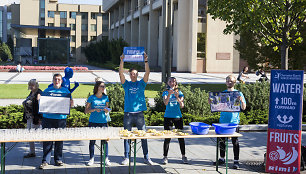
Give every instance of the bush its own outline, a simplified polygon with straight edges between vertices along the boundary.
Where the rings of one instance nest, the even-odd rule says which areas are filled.
[[[2,45],[0,41],[0,43],[0,61],[5,61],[3,62],[10,60],[14,59],[13,58],[11,51],[8,45],[3,42]]]
[[[266,82],[262,83],[258,82],[250,84],[240,84],[240,83],[235,86],[236,89],[242,92],[245,98],[247,103],[247,107],[245,111],[243,112],[245,113],[251,110],[265,110],[269,109],[269,105],[270,87],[270,83]]]
[[[180,89],[184,95],[184,102],[185,106],[181,109],[182,113],[186,113],[199,116],[209,116],[213,115],[210,110],[210,106],[208,103],[208,94],[206,91],[202,90],[199,88],[191,89],[191,85],[184,86],[180,84],[179,85]],[[164,112],[166,107],[165,106],[163,102],[162,94],[165,89],[165,84],[162,84],[161,88],[157,95],[154,99],[156,105],[154,109],[154,111],[160,112]]]
[[[117,84],[112,84],[108,86],[107,87],[107,94],[109,98],[110,102],[109,101],[109,106],[112,110],[114,112],[123,112],[124,110],[124,90],[121,84],[119,83],[115,83]]]
[[[123,47],[127,47],[128,45],[127,41],[126,43],[122,38],[116,39],[118,40],[113,39],[109,41],[107,38],[103,38],[101,41],[93,42],[90,43],[85,49],[85,55],[90,63],[105,63],[108,61],[112,61],[113,64],[118,65],[120,62],[120,55],[121,55],[123,51]]]
[[[111,59],[114,64],[118,65],[120,62],[120,57],[123,52],[123,48],[128,46],[128,43],[126,42],[121,38],[117,39],[119,40],[112,39],[109,43],[109,47]]]
[[[67,122],[66,127],[84,127],[88,126],[89,119],[89,115],[91,114],[86,114],[83,112],[77,111],[76,109],[72,108],[70,111],[70,115],[67,116]]]

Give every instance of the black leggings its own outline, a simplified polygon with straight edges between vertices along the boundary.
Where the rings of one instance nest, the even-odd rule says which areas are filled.
[[[239,160],[239,149],[240,151],[238,137],[232,137],[233,150],[234,154],[234,160]],[[221,158],[224,158],[225,156],[225,138],[221,138],[219,139],[220,145],[220,154]],[[239,130],[237,127],[236,132],[239,132]]]
[[[164,130],[171,130],[173,123],[176,129],[183,129],[183,119],[181,118],[166,118],[165,116],[164,121]],[[178,138],[179,143],[182,156],[183,155],[185,155],[185,145],[184,138]],[[168,154],[169,146],[171,138],[164,140],[164,156],[167,156]]]

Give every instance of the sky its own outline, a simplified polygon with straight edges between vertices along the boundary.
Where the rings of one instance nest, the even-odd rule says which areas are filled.
[[[98,5],[102,5],[102,0],[58,0],[58,3],[62,3],[75,4],[87,4]],[[20,0],[0,0],[0,6],[11,4],[15,2],[17,4],[21,3],[20,2]]]

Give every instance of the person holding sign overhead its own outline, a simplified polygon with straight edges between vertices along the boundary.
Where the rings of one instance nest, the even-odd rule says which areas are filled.
[[[240,120],[239,116],[239,112],[221,112],[220,114],[220,118],[219,122],[222,123],[230,123],[239,124]],[[234,155],[234,163],[233,167],[234,169],[238,169],[239,167],[239,150],[240,150],[239,146],[238,137],[233,137],[232,140]],[[226,77],[226,82],[227,90],[226,90],[222,92],[239,91],[235,89],[234,90],[234,86],[236,83],[236,79],[234,76],[230,75]],[[224,160],[225,154],[225,138],[219,138],[221,139],[220,144],[220,157],[218,163],[219,165],[225,164],[225,158]],[[245,110],[246,108],[246,101],[243,94],[240,92],[239,92],[240,94],[241,95],[236,98],[240,101],[240,106],[242,110]],[[238,128],[237,127],[237,132],[239,132]],[[209,102],[210,104],[210,99]]]
[[[53,113],[45,113],[43,114],[42,123],[42,128],[65,128],[66,126],[66,121],[67,115],[63,114]],[[54,74],[53,77],[53,86],[48,88],[44,90],[44,93],[59,93],[70,94],[70,90],[66,88],[61,86],[62,84],[62,75],[60,74]],[[43,142],[43,157],[41,165],[40,164],[39,169],[43,169],[50,164],[51,158],[51,153],[53,145],[53,142]],[[62,159],[63,141],[56,141],[54,144],[54,157],[55,165],[58,166],[63,166],[64,164],[62,161]],[[74,100],[70,99],[70,106],[73,106],[73,101]]]
[[[131,130],[134,123],[138,129],[138,130],[142,130],[146,131],[146,129],[143,111],[146,111],[147,109],[144,92],[147,83],[149,79],[150,69],[149,70],[148,56],[144,52],[145,73],[143,79],[137,80],[138,75],[138,71],[133,68],[129,70],[129,73],[131,81],[126,80],[123,73],[124,67],[124,60],[125,54],[121,55],[120,60],[119,72],[120,80],[125,92],[124,105],[124,119],[123,121],[124,129]],[[144,158],[144,163],[150,165],[154,165],[148,155],[148,147],[146,139],[141,139]],[[124,160],[120,163],[123,165],[127,165],[129,162],[129,150],[130,144],[129,146],[128,140],[124,140]]]

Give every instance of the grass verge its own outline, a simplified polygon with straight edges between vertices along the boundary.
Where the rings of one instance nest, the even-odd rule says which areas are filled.
[[[28,88],[27,84],[0,84],[0,91],[1,91],[0,95],[0,99],[25,99],[28,95],[30,92]],[[72,97],[75,98],[87,98],[88,94],[91,93],[92,95],[94,85],[92,84],[80,84],[80,86],[73,92]],[[193,88],[199,88],[203,90],[216,92],[214,91],[221,91],[225,90],[226,86],[223,84],[191,84],[192,89]],[[145,91],[145,96],[149,98],[153,98],[157,95],[161,85],[159,84],[148,84]],[[40,89],[43,90],[47,88],[48,84],[40,84]],[[72,87],[75,85],[71,83]]]

